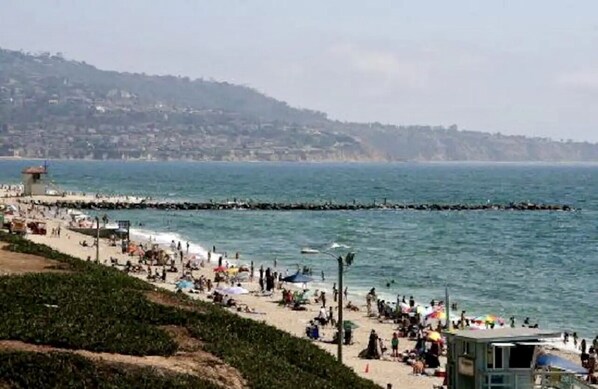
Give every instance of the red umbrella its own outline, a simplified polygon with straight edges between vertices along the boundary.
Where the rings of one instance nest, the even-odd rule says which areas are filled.
[[[227,270],[227,268],[223,266],[219,266],[213,269],[215,270],[213,271],[218,272],[226,272]]]

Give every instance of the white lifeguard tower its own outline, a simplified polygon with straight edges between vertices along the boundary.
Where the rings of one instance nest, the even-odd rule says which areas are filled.
[[[23,194],[24,196],[45,195],[47,186],[46,180],[47,170],[45,166],[41,166],[37,167],[30,167],[22,170]]]
[[[569,361],[543,351],[543,347],[553,344],[548,340],[560,339],[561,332],[525,327],[478,330],[460,330],[446,333],[448,342],[447,368],[448,380],[448,389],[591,389],[595,387],[583,382],[582,377],[586,370]]]

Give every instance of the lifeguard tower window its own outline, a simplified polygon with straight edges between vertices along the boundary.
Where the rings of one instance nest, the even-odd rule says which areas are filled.
[[[36,181],[40,179],[41,177],[42,176],[38,173],[36,173],[32,175],[34,181]]]
[[[509,361],[509,367],[514,368],[529,369],[531,366],[534,353],[535,346],[531,345],[518,345],[515,347],[511,348],[510,356]]]
[[[503,369],[503,347],[489,345],[487,349],[487,369]]]

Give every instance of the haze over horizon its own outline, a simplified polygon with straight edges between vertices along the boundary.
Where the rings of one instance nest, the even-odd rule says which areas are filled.
[[[235,0],[214,2],[183,0],[170,3],[129,0],[126,4],[113,0],[78,2],[74,0],[54,0],[42,2],[23,2],[0,5],[0,47],[35,52],[62,52],[69,59],[82,60],[103,69],[177,75],[217,80],[250,86],[294,106],[326,112],[331,118],[346,121],[433,125],[458,125],[461,129],[598,142],[598,19],[598,3],[588,1],[544,1],[479,3],[470,1],[437,2],[403,2],[379,1],[363,4],[354,1],[304,2],[285,4],[272,0]]]

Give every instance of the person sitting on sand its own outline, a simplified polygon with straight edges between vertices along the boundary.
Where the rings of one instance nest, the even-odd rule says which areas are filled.
[[[424,370],[425,366],[421,358],[418,358],[416,362],[413,365],[413,374],[418,376],[424,374]]]
[[[320,322],[320,325],[324,326],[328,321],[328,316],[326,307],[322,306],[320,309],[318,316],[313,320],[315,320]]]
[[[78,243],[83,247],[89,247],[89,246],[86,240],[84,240],[81,242]]]
[[[346,309],[349,309],[351,311],[359,311],[360,309],[350,301],[349,301],[346,306]]]

